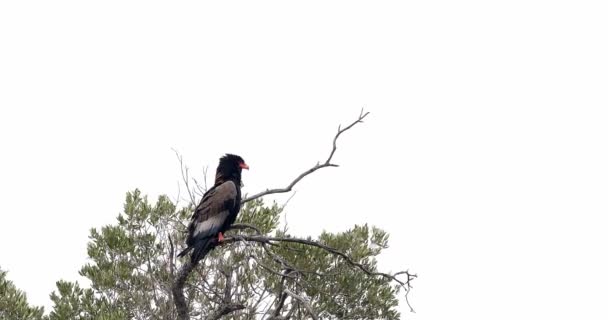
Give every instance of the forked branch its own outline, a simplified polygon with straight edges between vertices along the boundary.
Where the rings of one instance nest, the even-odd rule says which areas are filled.
[[[358,118],[347,126],[343,128],[340,126],[338,126],[338,131],[334,137],[332,144],[332,149],[327,159],[324,163],[318,163],[314,166],[307,170],[302,173],[291,182],[287,187],[281,188],[268,189],[249,197],[245,198],[242,202],[243,204],[261,197],[271,194],[283,193],[290,192],[295,185],[301,180],[308,175],[322,168],[329,167],[338,167],[338,165],[331,163],[331,161],[337,149],[337,141],[341,134],[350,129],[355,125],[359,123],[363,123],[363,119],[370,113],[366,112],[362,109]]]
[[[357,268],[370,276],[378,276],[397,283],[402,288],[405,290],[406,296],[411,288],[410,282],[418,276],[416,274],[412,274],[408,271],[401,271],[394,274],[390,274],[371,270],[364,265],[355,261],[343,252],[319,242],[311,240],[289,237],[276,237],[260,235],[261,234],[255,235],[238,234],[232,236],[226,237],[223,244],[235,243],[241,241],[256,242],[264,244],[275,245],[279,242],[294,243],[317,247],[343,259],[347,263],[353,267]],[[405,275],[406,279],[403,280],[396,277],[400,275]],[[296,271],[304,271],[296,269]],[[292,265],[291,268],[295,268]]]
[[[356,261],[343,252],[317,241],[288,237],[275,237],[263,235],[256,226],[245,224],[235,224],[230,228],[243,230],[247,229],[254,230],[254,234],[241,233],[226,237],[222,245],[239,242],[256,242],[261,244],[267,254],[280,263],[285,270],[291,270],[300,274],[313,273],[319,276],[325,275],[305,270],[297,270],[286,261],[272,252],[268,247],[276,246],[280,243],[296,243],[314,247],[324,250],[333,255],[339,257],[349,265],[372,277],[380,277],[397,284],[405,290],[406,298],[411,288],[410,282],[417,276],[406,271],[390,274],[375,271]],[[338,167],[332,161],[337,149],[337,140],[342,134],[357,124],[362,122],[369,113],[362,110],[357,119],[345,127],[339,126],[337,132],[332,141],[332,149],[324,163],[319,162],[314,166],[303,172],[284,188],[268,189],[242,200],[242,204],[270,194],[291,192],[293,187],[306,176],[322,168],[329,167]],[[281,288],[282,290],[278,298],[277,303],[270,318],[277,319],[289,318],[298,304],[304,307],[313,319],[319,318],[305,298],[286,288]],[[188,319],[188,306],[183,292],[187,277],[196,268],[188,259],[177,272],[172,291],[179,320]],[[232,312],[243,309],[243,305],[235,304],[230,301],[231,292],[229,275],[226,275],[227,279],[223,302],[217,311],[209,315],[207,319],[218,319]],[[175,152],[178,158],[191,202],[193,203],[196,195],[196,189],[188,185],[188,169],[184,167],[181,156]],[[284,310],[287,297],[291,298],[294,302],[286,317],[280,315],[282,308]],[[280,273],[262,264],[261,266],[278,276],[282,276],[282,281],[292,277],[292,273]],[[199,185],[196,181],[196,186],[201,190]]]

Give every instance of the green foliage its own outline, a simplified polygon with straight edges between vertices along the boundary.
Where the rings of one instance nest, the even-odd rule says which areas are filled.
[[[394,309],[398,304],[396,297],[398,286],[392,286],[387,279],[368,276],[359,269],[345,263],[344,259],[335,255],[329,254],[325,250],[307,245],[290,243],[281,245],[281,249],[275,252],[283,257],[298,269],[307,271],[302,277],[302,290],[311,298],[314,309],[320,311],[323,318],[348,319],[398,319],[400,314]],[[319,242],[346,254],[355,262],[360,263],[372,272],[377,270],[376,257],[388,244],[388,235],[380,229],[364,225],[336,234],[324,232],[319,238]],[[289,236],[280,231],[277,236]]]
[[[51,299],[54,303],[54,308],[49,316],[49,320],[62,320],[66,319],[81,320],[122,320],[128,318],[119,310],[113,309],[107,301],[102,297],[96,297],[93,289],[81,289],[77,283],[72,283],[64,281],[59,281],[56,283],[58,291],[51,294]]]
[[[258,243],[240,241],[216,247],[197,267],[188,279],[185,292],[193,318],[199,319],[218,310],[224,302],[228,291],[231,302],[244,305],[245,309],[226,315],[224,319],[262,319],[267,312],[272,312],[287,289],[305,298],[323,319],[399,319],[395,287],[383,279],[369,276],[348,264],[341,258],[320,249],[300,244],[284,243],[273,246],[262,246]],[[115,224],[91,230],[88,251],[90,261],[79,272],[91,281],[91,288],[82,290],[77,283],[57,281],[57,291],[50,295],[55,307],[49,316],[49,320],[72,319],[84,320],[161,319],[174,319],[175,315],[171,292],[171,286],[182,262],[175,255],[183,248],[187,224],[192,212],[192,205],[180,209],[166,196],[159,197],[156,203],[152,203],[138,190],[127,193],[123,214],[119,214]],[[382,230],[364,225],[336,234],[324,232],[315,240],[344,252],[355,261],[363,264],[372,271],[376,270],[376,258],[387,245],[388,235]],[[241,211],[237,223],[253,224],[266,236],[290,237],[287,228],[280,226],[281,207],[274,204],[268,207],[260,199],[247,203]],[[291,319],[306,319],[310,316],[300,302],[287,296],[281,314],[291,311]],[[252,230],[230,230],[226,236],[242,233],[251,234]],[[291,272],[289,277],[281,277],[282,272]]]
[[[266,207],[261,199],[258,199],[246,204],[239,214],[238,219],[238,223],[244,223],[254,225],[260,230],[262,234],[269,234],[279,226],[280,214],[283,210],[275,203],[270,207]]]
[[[186,209],[179,210],[166,196],[161,196],[154,205],[150,204],[146,197],[142,197],[139,189],[127,194],[124,212],[118,216],[116,225],[103,226],[100,231],[92,228],[88,248],[88,255],[93,262],[86,264],[79,273],[91,281],[91,287],[97,298],[102,300],[112,310],[124,315],[128,318],[159,319],[167,314],[171,314],[173,308],[172,301],[168,292],[173,276],[173,256],[177,248],[175,244],[181,244],[183,240],[180,235],[185,231],[181,224],[189,216]]]
[[[6,278],[7,272],[0,269],[0,319],[33,320],[44,319],[43,314],[43,307],[33,307],[28,304],[26,296],[21,290],[17,289],[13,283]]]

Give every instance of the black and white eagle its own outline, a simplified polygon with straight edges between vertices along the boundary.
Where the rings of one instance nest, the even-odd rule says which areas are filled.
[[[191,261],[194,265],[203,258],[212,249],[220,242],[224,239],[223,234],[235,221],[241,205],[241,175],[242,169],[249,169],[249,167],[239,155],[227,154],[220,158],[216,172],[215,183],[204,195],[194,212],[188,227],[188,234],[186,242],[187,246],[177,257],[183,256],[192,250]]]

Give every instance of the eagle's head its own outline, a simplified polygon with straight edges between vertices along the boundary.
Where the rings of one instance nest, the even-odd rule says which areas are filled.
[[[219,159],[219,163],[216,172],[216,183],[221,182],[228,180],[235,180],[240,183],[242,169],[249,169],[249,167],[243,159],[243,158],[237,155],[231,154],[227,154]]]

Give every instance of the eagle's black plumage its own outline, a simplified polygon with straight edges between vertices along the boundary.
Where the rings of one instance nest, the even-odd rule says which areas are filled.
[[[218,237],[223,238],[222,233],[226,231],[234,222],[240,209],[241,199],[241,173],[243,168],[248,170],[248,166],[240,156],[227,154],[220,159],[216,172],[215,183],[204,195],[192,216],[188,229],[188,234],[186,242],[187,248],[178,255],[179,258],[192,250],[191,260],[193,264],[198,262],[211,250],[218,244]]]

